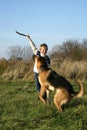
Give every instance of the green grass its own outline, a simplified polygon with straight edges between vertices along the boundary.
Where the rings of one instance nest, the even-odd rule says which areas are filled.
[[[21,81],[12,82],[8,81],[0,81],[0,130],[87,130],[87,82],[84,83],[85,88],[85,92],[82,98],[77,99],[73,99],[70,103],[65,106],[64,112],[60,113],[57,110],[57,109],[53,103],[53,93],[51,93],[52,102],[51,105],[45,105],[38,99],[38,95],[36,91],[34,81],[27,82]]]

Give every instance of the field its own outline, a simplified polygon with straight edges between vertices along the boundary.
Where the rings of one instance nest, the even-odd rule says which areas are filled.
[[[0,81],[0,130],[87,130],[87,81],[83,82],[85,90],[85,92],[82,98],[74,99],[68,104],[64,107],[64,112],[60,113],[57,110],[57,109],[53,103],[53,93],[51,93],[51,98],[52,102],[51,105],[44,105],[38,98],[38,96],[35,87],[34,81],[25,82],[23,81],[14,81],[16,82],[8,81]],[[73,84],[75,89],[79,89],[78,88],[76,85],[77,84],[73,82],[71,83]]]

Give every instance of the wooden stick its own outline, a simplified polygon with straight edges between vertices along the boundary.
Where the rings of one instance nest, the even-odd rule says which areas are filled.
[[[17,31],[16,32],[17,34],[28,37],[28,35],[21,33]]]

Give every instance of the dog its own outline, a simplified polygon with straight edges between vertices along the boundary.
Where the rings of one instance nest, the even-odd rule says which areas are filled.
[[[36,63],[37,67],[39,70],[39,74],[38,78],[41,85],[41,89],[39,95],[40,100],[44,103],[47,104],[45,103],[50,103],[50,100],[49,95],[50,91],[55,91],[54,98],[54,103],[60,113],[61,112],[63,111],[62,106],[67,103],[74,97],[82,97],[82,96],[84,92],[84,90],[82,82],[79,80],[77,80],[77,81],[79,85],[79,92],[75,92],[72,85],[71,84],[67,79],[60,75],[55,71],[47,66],[46,62],[44,57],[39,56],[35,56],[34,54],[34,60]],[[47,99],[46,101],[43,97],[46,91],[47,95]]]

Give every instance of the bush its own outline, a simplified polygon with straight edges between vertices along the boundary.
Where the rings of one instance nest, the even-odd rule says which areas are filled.
[[[64,76],[69,79],[73,79],[74,80],[79,78],[80,79],[85,80],[87,77],[87,62],[85,61],[77,61],[65,60],[61,63],[59,64],[57,60],[56,59],[56,64],[52,64],[53,68],[54,69],[60,74]]]
[[[8,62],[8,66],[4,72],[2,73],[1,78],[7,80],[20,80],[18,79],[24,80],[28,80],[32,78],[33,78],[33,74],[32,76],[33,70],[33,65],[31,64],[33,64],[31,60],[29,61],[27,61],[27,64],[25,61],[16,59],[10,59]]]
[[[7,67],[8,63],[7,60],[3,59],[1,59],[0,62],[0,75],[4,72]]]

